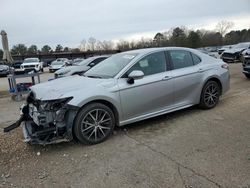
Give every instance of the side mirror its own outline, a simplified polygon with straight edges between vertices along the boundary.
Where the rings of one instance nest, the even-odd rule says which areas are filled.
[[[134,80],[141,79],[144,77],[144,73],[142,71],[138,70],[135,70],[131,72],[128,76],[128,78],[127,83],[132,84],[134,83]]]
[[[93,62],[88,65],[91,67],[95,66],[95,62],[94,64]]]
[[[65,65],[67,66],[71,66],[71,63],[70,62],[66,62]]]

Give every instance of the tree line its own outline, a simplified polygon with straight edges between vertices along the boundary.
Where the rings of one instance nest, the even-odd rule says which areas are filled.
[[[56,52],[68,52],[101,51],[116,50],[123,51],[135,49],[154,47],[177,46],[196,48],[211,46],[217,46],[235,44],[241,42],[250,42],[250,29],[236,30],[227,31],[233,26],[233,22],[221,21],[216,26],[216,30],[204,30],[206,29],[191,30],[185,27],[176,27],[164,32],[160,32],[155,34],[154,38],[141,38],[140,40],[132,41],[121,40],[115,44],[113,41],[106,40],[102,41],[98,40],[91,36],[88,40],[84,39],[82,40],[77,48],[64,47],[60,44],[57,45],[54,50],[48,45],[44,45],[40,50],[36,45],[32,45],[28,47],[24,44],[18,44],[13,46],[11,50],[12,55],[24,55],[28,54],[30,55],[35,54],[42,53],[46,54]],[[0,57],[2,57],[3,52],[0,48]]]

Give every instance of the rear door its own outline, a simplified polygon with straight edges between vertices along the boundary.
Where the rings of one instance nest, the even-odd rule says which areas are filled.
[[[200,91],[200,85],[201,83],[203,70],[200,67],[201,58],[194,54],[188,51],[184,50],[169,50],[168,53],[171,62],[172,68],[172,74],[174,82],[174,102],[176,107],[178,107],[196,103],[199,101]]]

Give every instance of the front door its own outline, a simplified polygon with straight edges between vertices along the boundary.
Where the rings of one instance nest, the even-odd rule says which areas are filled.
[[[173,101],[173,87],[172,72],[167,70],[167,65],[165,55],[163,51],[159,52],[156,52],[146,56],[133,65],[122,78],[119,79],[118,82],[120,93],[120,98],[123,112],[122,121],[130,120],[134,118],[138,118],[140,116],[143,120],[143,117],[150,114],[167,108],[172,105]],[[139,70],[144,73],[144,77],[140,79],[134,81],[134,83],[132,84],[127,83],[127,75],[134,70]]]

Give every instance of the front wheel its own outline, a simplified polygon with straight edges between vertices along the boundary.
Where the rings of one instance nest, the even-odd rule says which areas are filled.
[[[221,91],[221,89],[218,83],[214,81],[208,81],[204,86],[202,90],[200,102],[199,106],[204,109],[209,109],[213,108],[218,104]]]
[[[112,134],[115,124],[115,119],[114,114],[110,108],[103,104],[99,103],[92,103],[82,108],[76,117],[74,125],[74,133],[76,137],[81,143],[88,144],[97,144],[104,141],[105,140]]]

